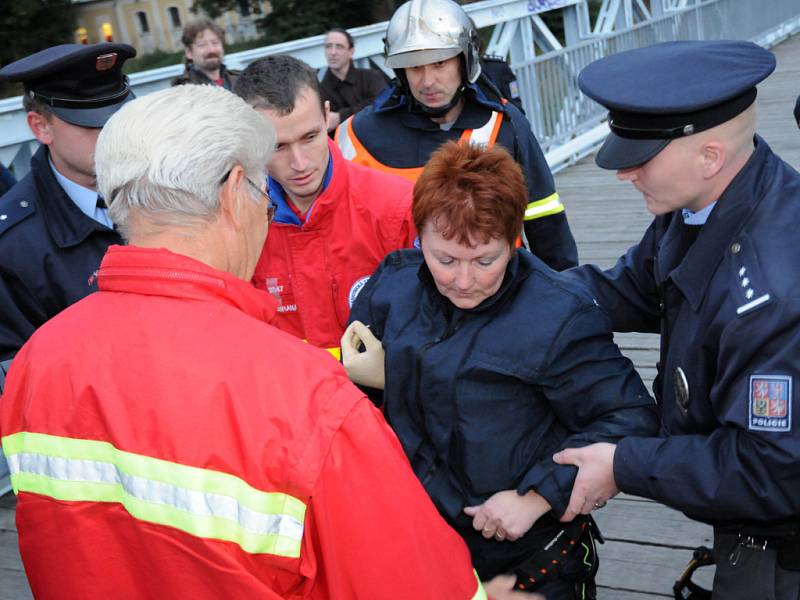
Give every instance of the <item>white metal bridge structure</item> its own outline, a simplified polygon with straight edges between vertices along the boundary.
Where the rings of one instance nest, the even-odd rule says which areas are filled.
[[[485,52],[507,57],[518,78],[524,107],[551,167],[556,171],[593,151],[608,132],[604,109],[584,96],[577,88],[577,75],[584,66],[601,57],[620,51],[664,41],[700,39],[748,39],[769,48],[800,30],[800,2],[796,0],[603,0],[593,22],[587,0],[484,0],[463,6],[479,28],[494,28]],[[28,172],[30,159],[38,144],[28,129],[20,96],[0,101],[0,161],[7,165],[12,164],[18,179]],[[323,36],[319,35],[228,55],[224,61],[230,68],[241,68],[264,55],[285,53],[298,57],[314,67],[324,67]],[[383,67],[383,39],[388,23],[383,22],[353,29],[356,62],[362,64],[371,59],[379,66]],[[133,74],[129,78],[137,96],[169,86],[169,81],[183,70],[182,64]],[[564,45],[541,18],[548,12],[560,15],[564,33]]]

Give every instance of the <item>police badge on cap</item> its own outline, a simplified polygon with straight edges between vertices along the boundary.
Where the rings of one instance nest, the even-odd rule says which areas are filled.
[[[10,64],[0,70],[0,79],[24,83],[25,95],[46,105],[57,117],[69,123],[83,127],[100,128],[126,102],[135,98],[121,69],[126,59],[136,56],[136,49],[126,44],[103,43],[91,45],[66,44],[48,48]]]

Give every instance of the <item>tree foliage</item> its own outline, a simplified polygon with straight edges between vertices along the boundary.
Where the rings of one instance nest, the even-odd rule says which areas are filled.
[[[348,28],[371,24],[388,18],[397,3],[392,0],[341,0],[334,2],[327,0],[269,0],[272,10],[258,19],[257,25],[269,44],[273,44],[320,34],[334,27]],[[191,9],[195,12],[203,11],[214,19],[229,10],[236,10],[246,6],[252,14],[258,15],[260,10],[258,0],[195,0]]]
[[[21,58],[54,45],[73,42],[76,25],[76,14],[71,0],[0,0],[0,66],[6,65]],[[9,87],[0,83],[0,97],[7,93],[16,91],[16,86],[13,91],[4,88]]]

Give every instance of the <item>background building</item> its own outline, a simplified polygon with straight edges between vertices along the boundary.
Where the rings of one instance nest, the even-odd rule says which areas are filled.
[[[192,0],[73,0],[77,15],[76,42],[92,44],[112,39],[116,42],[128,43],[135,47],[139,56],[158,50],[169,52],[182,50],[181,35],[183,25],[201,15],[190,12]],[[247,1],[241,1],[236,10],[228,11],[216,20],[224,29],[226,36],[225,43],[230,44],[256,38],[258,34],[255,21],[269,11],[269,2],[261,2],[261,12],[253,11]]]

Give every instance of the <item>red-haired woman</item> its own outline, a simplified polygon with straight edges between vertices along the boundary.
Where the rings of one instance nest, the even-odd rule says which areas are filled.
[[[445,519],[465,538],[481,579],[489,579],[500,573],[515,573],[518,589],[535,590],[554,600],[591,597],[596,562],[588,521],[561,524],[577,470],[554,463],[551,456],[562,448],[616,440],[625,435],[651,435],[658,427],[653,401],[630,363],[613,343],[609,321],[585,288],[551,269],[525,249],[516,248],[528,195],[520,168],[504,149],[449,143],[432,156],[414,189],[413,217],[419,236],[420,250],[402,250],[388,256],[359,294],[351,310],[351,324],[342,339],[343,361],[353,381],[372,390],[372,398],[382,402],[387,419],[397,434],[415,472]],[[596,490],[591,501],[600,507],[616,490]]]

